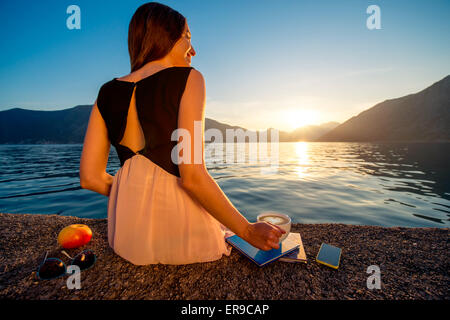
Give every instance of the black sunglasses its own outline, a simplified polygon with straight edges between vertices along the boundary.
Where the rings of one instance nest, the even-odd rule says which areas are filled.
[[[48,253],[47,251],[44,260],[38,268],[37,274],[38,278],[44,280],[48,280],[58,278],[63,276],[67,274],[67,269],[65,263],[61,259],[55,258],[47,258]],[[72,260],[70,265],[76,265],[82,270],[86,270],[90,268],[95,264],[96,260],[96,256],[93,251],[87,249],[77,255],[73,258],[68,255],[63,249],[62,252]]]

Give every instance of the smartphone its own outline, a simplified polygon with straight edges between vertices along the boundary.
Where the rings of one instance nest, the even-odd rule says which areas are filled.
[[[316,262],[323,264],[332,268],[337,269],[339,266],[340,259],[341,253],[341,249],[337,247],[323,243],[322,244],[316,258]]]

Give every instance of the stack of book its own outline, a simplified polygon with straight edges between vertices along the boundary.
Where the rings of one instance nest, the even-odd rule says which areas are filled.
[[[278,260],[286,262],[306,262],[306,255],[303,246],[300,234],[291,232],[280,244],[279,249],[273,249],[265,251],[254,247],[237,235],[233,235],[226,238],[226,241],[244,255],[260,267],[264,266],[271,262]]]

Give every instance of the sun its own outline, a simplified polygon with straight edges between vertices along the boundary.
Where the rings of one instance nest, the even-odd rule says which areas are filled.
[[[296,129],[303,126],[316,124],[318,118],[318,114],[316,111],[312,110],[295,109],[291,109],[284,112],[284,120],[287,126],[292,130]]]

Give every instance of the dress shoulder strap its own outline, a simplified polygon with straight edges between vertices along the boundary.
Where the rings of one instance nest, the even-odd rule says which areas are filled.
[[[128,109],[131,98],[133,92],[134,86],[119,84],[115,81],[111,80],[102,85],[99,91],[97,99],[97,107],[108,129],[108,136],[112,144],[115,144],[118,138],[119,132],[123,123],[126,119],[128,113]]]

